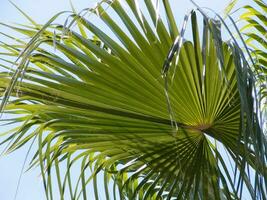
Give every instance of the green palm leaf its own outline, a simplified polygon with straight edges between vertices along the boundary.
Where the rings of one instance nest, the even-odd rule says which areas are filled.
[[[267,83],[266,76],[267,78],[266,69],[266,54],[267,56],[266,47],[267,42],[266,39],[267,38],[266,33],[267,20],[266,16],[267,12],[267,6],[265,2],[261,0],[253,0],[253,5],[246,5],[241,8],[243,8],[240,16],[238,20],[244,24],[240,27],[240,31],[249,50],[253,61],[253,67],[254,73],[257,78],[257,83],[259,90],[260,97],[261,103],[261,109],[266,112],[266,81]],[[234,5],[237,1],[233,1],[228,7],[228,13],[233,9]]]
[[[139,6],[137,1],[127,0],[127,10],[118,0],[103,2],[89,12],[96,15],[96,21],[101,20],[105,25],[98,26],[88,18],[74,14],[70,16],[73,20],[70,24],[77,23],[79,30],[67,25],[50,25],[54,18],[42,29],[36,24],[26,27],[9,27],[33,38],[29,44],[19,43],[23,47],[5,45],[4,48],[20,61],[17,68],[1,73],[0,81],[4,112],[15,116],[9,120],[18,127],[11,131],[3,142],[9,142],[8,152],[14,151],[30,140],[36,140],[39,147],[31,163],[31,167],[40,165],[47,199],[53,199],[55,182],[58,186],[58,191],[62,199],[70,197],[72,199],[88,199],[88,187],[93,184],[95,200],[99,196],[98,182],[99,176],[104,178],[103,190],[107,199],[115,198],[128,199],[241,199],[242,188],[246,186],[252,198],[266,199],[266,137],[263,135],[253,103],[253,77],[249,67],[242,57],[240,48],[236,44],[222,42],[220,24],[215,20],[204,17],[203,33],[198,30],[197,15],[193,10],[186,18],[191,16],[192,40],[184,38],[184,28],[179,32],[168,1],[163,1],[164,10],[160,13],[167,19],[168,26],[159,15],[157,6],[150,0]],[[229,153],[231,162],[235,164],[235,170],[231,172],[224,155]],[[80,167],[80,174],[74,180],[72,172],[76,165]],[[255,171],[255,181],[249,180],[251,171]],[[143,11],[143,7],[149,12],[146,16]],[[19,54],[24,46],[26,50]],[[203,34],[203,39],[198,39]],[[66,170],[61,170],[64,165]]]

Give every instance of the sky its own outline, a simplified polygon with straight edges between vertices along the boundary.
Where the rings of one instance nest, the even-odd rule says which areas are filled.
[[[27,151],[29,146],[27,146],[9,155],[0,157],[0,200],[13,200],[15,193],[18,181],[25,157]],[[69,0],[12,0],[16,5],[33,18],[36,22],[41,24],[47,21],[55,14],[61,11],[71,9]],[[22,178],[20,184],[18,194],[16,200],[44,200],[45,198],[39,169],[38,168],[22,174]],[[0,0],[0,22],[9,23],[29,23],[8,0]],[[221,13],[229,1],[223,0],[195,0],[201,7],[208,7],[220,13]],[[189,0],[176,0],[177,2],[174,7],[175,16],[179,17],[178,21],[182,19],[185,13],[189,11],[193,6]],[[95,4],[96,0],[72,0],[73,4],[78,11],[84,8],[91,7]],[[7,30],[0,26],[0,32],[8,33]],[[244,3],[249,0],[242,0],[242,3]],[[2,129],[0,128],[0,134]]]

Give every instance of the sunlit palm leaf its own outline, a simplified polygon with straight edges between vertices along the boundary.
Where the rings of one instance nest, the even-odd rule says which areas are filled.
[[[267,62],[266,57],[267,59],[267,51],[266,53],[267,45],[267,17],[266,19],[267,11],[267,6],[265,2],[261,0],[253,0],[251,5],[244,5],[239,20],[242,24],[240,31],[242,34],[248,47],[254,62],[254,72],[257,77],[257,82],[261,99],[262,108],[266,113],[266,100],[267,90],[266,92],[267,84],[266,86],[267,80],[267,75],[266,70]],[[234,5],[237,1],[233,1],[228,7],[229,13],[233,9]]]
[[[205,18],[203,33],[199,33],[195,12],[190,12],[193,41],[182,39],[177,53],[175,40],[179,33],[168,1],[164,1],[164,9],[160,14],[166,16],[169,26],[165,25],[152,1],[145,1],[144,5],[137,5],[135,1],[127,0],[127,8],[122,7],[121,2],[116,0],[111,2],[106,1],[90,12],[97,15],[106,25],[98,26],[89,19],[73,14],[74,23],[78,23],[79,31],[68,26],[57,25],[44,30],[33,24],[33,27],[10,27],[30,37],[38,33],[38,39],[32,43],[42,41],[42,46],[25,52],[17,69],[1,73],[0,83],[2,92],[6,91],[3,102],[11,98],[5,107],[5,112],[16,115],[10,122],[16,124],[23,122],[16,130],[12,131],[4,142],[10,142],[8,151],[13,151],[31,140],[38,140],[39,149],[31,162],[32,166],[40,165],[48,199],[53,199],[53,173],[55,173],[61,198],[87,199],[89,184],[93,183],[95,199],[98,199],[97,178],[104,176],[104,188],[106,199],[111,198],[111,178],[114,185],[114,196],[119,194],[121,199],[168,199],[172,198],[183,199],[236,199],[240,198],[244,181],[252,197],[266,198],[266,145],[266,139],[263,135],[254,112],[251,76],[250,69],[244,64],[238,47],[221,41],[219,23]],[[236,172],[231,172],[229,165],[225,160],[227,152],[230,156],[232,161],[236,166]],[[81,170],[78,180],[73,179],[72,170],[74,165],[79,165]],[[249,174],[248,166],[257,171],[255,182],[248,180]],[[21,48],[8,51],[17,57]],[[140,8],[146,7],[152,23]],[[114,12],[120,17],[120,24],[114,16]],[[258,150],[254,141],[261,142]],[[67,170],[60,170],[65,163]],[[203,42],[198,38],[203,34]],[[107,11],[103,6],[111,7]],[[175,60],[178,54],[180,59]]]
[[[258,78],[259,92],[261,95],[261,97],[263,108],[266,112],[267,90],[267,33],[267,6],[265,2],[260,0],[255,0],[256,6],[252,7],[252,6],[244,6],[245,12],[240,17],[241,20],[246,22],[246,24],[241,30],[245,36],[247,45],[250,46],[252,53],[251,53],[254,59],[255,65],[255,72]]]

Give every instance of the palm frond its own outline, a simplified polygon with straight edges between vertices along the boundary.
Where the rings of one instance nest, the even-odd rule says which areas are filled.
[[[94,199],[105,190],[104,199],[242,199],[243,188],[247,188],[252,199],[266,199],[266,183],[267,179],[266,166],[266,138],[262,131],[254,103],[254,78],[251,68],[244,60],[242,52],[238,45],[223,41],[221,35],[221,22],[203,15],[203,31],[199,31],[197,15],[194,10],[185,18],[185,22],[191,20],[192,39],[186,39],[183,27],[179,32],[169,1],[160,2],[161,11],[154,1],[138,1],[126,0],[126,9],[119,0],[101,2],[95,9],[89,9],[90,17],[82,16],[74,12],[70,15],[71,23],[62,25],[51,25],[53,18],[42,28],[34,24],[23,27],[8,27],[34,39],[27,44],[20,41],[19,46],[11,44],[3,46],[13,57],[21,59],[16,69],[1,72],[0,79],[3,112],[13,116],[9,121],[18,127],[10,132],[3,143],[9,143],[8,152],[12,152],[32,140],[36,140],[39,146],[29,166],[40,166],[47,199],[54,199],[55,184],[61,198],[80,199],[90,199],[89,188],[94,188]],[[229,164],[225,160],[227,153],[230,158],[230,163],[235,165],[235,170],[231,172]],[[103,190],[99,189],[98,178],[103,178]],[[78,167],[79,174],[75,177],[72,172]],[[72,26],[77,22],[78,28]],[[162,16],[167,19],[165,24]]]

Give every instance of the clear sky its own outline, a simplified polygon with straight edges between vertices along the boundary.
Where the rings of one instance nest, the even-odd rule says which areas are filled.
[[[17,184],[27,149],[27,147],[10,154],[12,155],[0,157],[0,200],[13,200]],[[51,17],[58,12],[64,10],[70,10],[70,5],[69,0],[13,0],[14,3],[39,23],[45,23]],[[23,174],[17,198],[17,200],[41,200],[45,199],[41,178],[39,174],[39,169],[35,169]],[[11,23],[28,23],[26,19],[22,16],[8,0],[1,0],[0,5],[0,22]],[[201,6],[211,8],[218,12],[222,12],[225,6],[230,0],[194,0]],[[189,0],[176,0],[175,7],[175,15],[183,18],[184,14],[191,8],[193,7]],[[78,11],[84,8],[89,7],[95,4],[96,0],[71,0]],[[4,31],[6,30],[0,25],[0,31]],[[249,0],[242,0],[242,3],[244,3]],[[0,134],[2,130],[0,127]]]

